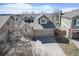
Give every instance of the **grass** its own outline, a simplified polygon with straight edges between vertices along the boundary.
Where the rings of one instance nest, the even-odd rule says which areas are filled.
[[[61,38],[57,38],[57,40],[56,41],[61,43],[58,43],[60,47],[62,48],[65,54],[68,56],[79,56],[79,50],[76,46],[70,39],[69,42],[68,42],[68,39],[65,38],[63,37],[63,38],[61,37]],[[62,42],[62,43],[61,42]],[[63,43],[64,42],[64,43]],[[65,42],[66,42],[66,43]],[[68,43],[67,43],[68,42]]]
[[[68,56],[79,56],[79,50],[73,42],[72,41],[68,44],[63,44],[59,43],[59,46],[63,49],[64,53]]]

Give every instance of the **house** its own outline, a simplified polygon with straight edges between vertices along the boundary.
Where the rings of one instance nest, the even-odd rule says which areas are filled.
[[[52,17],[53,14],[41,14],[37,17],[36,18],[35,20],[36,24],[37,24],[41,25],[44,29],[50,29],[55,28],[54,22],[53,21],[54,19]]]
[[[6,42],[7,37],[9,32],[13,32],[15,29],[15,24],[14,26],[15,22],[15,18],[12,16],[0,16],[0,41],[5,40]]]
[[[69,12],[63,14],[65,15],[62,15],[61,24],[61,29],[66,31],[66,37],[71,38],[79,38],[79,9],[75,9],[77,10],[73,10]]]
[[[43,26],[44,27],[48,29],[49,28],[54,28],[55,27],[53,22],[54,20],[52,15],[54,14],[51,13],[48,13],[44,14],[24,14],[19,16],[23,16],[22,17],[18,17],[21,19],[19,23],[22,24],[20,23],[24,20],[25,23],[33,23],[38,25],[38,24]]]
[[[50,35],[50,36],[54,34],[54,30],[55,26],[53,25],[53,21],[52,14],[21,14],[17,17],[18,19],[19,28],[21,29],[21,34],[25,36],[24,37],[28,38],[28,36],[34,36],[34,35],[37,36],[45,36]],[[53,33],[52,34],[52,32],[53,32]],[[37,35],[35,35],[35,34],[36,34]]]

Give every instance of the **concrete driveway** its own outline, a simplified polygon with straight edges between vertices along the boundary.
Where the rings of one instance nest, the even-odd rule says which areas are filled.
[[[37,55],[44,56],[65,56],[64,52],[63,51],[60,47],[56,42],[54,39],[54,37],[37,37],[36,40],[37,40],[35,44],[34,45],[36,46],[33,46],[33,51],[35,51],[34,54],[36,52],[35,56],[37,53]],[[35,29],[45,29],[39,24],[32,24],[32,25],[34,28]]]
[[[64,52],[63,51],[60,47],[56,42],[53,37],[43,37],[41,38],[40,37],[36,38],[37,40],[35,44],[36,45],[32,47],[35,49],[32,49],[36,51],[36,52],[37,57],[39,53],[40,56],[65,56]]]

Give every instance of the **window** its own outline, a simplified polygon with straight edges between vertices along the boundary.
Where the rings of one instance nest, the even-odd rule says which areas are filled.
[[[30,16],[32,17],[29,17],[30,22],[34,22],[34,17]]]
[[[41,20],[40,18],[40,23],[43,24],[47,24],[47,19],[46,18],[42,18]]]
[[[79,26],[79,19],[76,19],[76,26]]]
[[[34,17],[30,16],[32,17],[29,17],[30,20],[34,20]]]
[[[45,19],[42,19],[42,23],[45,23]]]
[[[26,16],[24,19],[24,22],[28,22],[28,18]]]

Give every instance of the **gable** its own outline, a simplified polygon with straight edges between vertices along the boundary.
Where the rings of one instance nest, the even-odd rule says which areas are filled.
[[[38,19],[38,23],[41,24],[47,24],[48,22],[48,17],[44,15],[40,16]]]
[[[37,19],[39,20],[43,18],[47,19],[48,21],[48,17],[44,15],[43,15]]]
[[[0,16],[0,28],[7,22],[10,17],[11,16]]]

